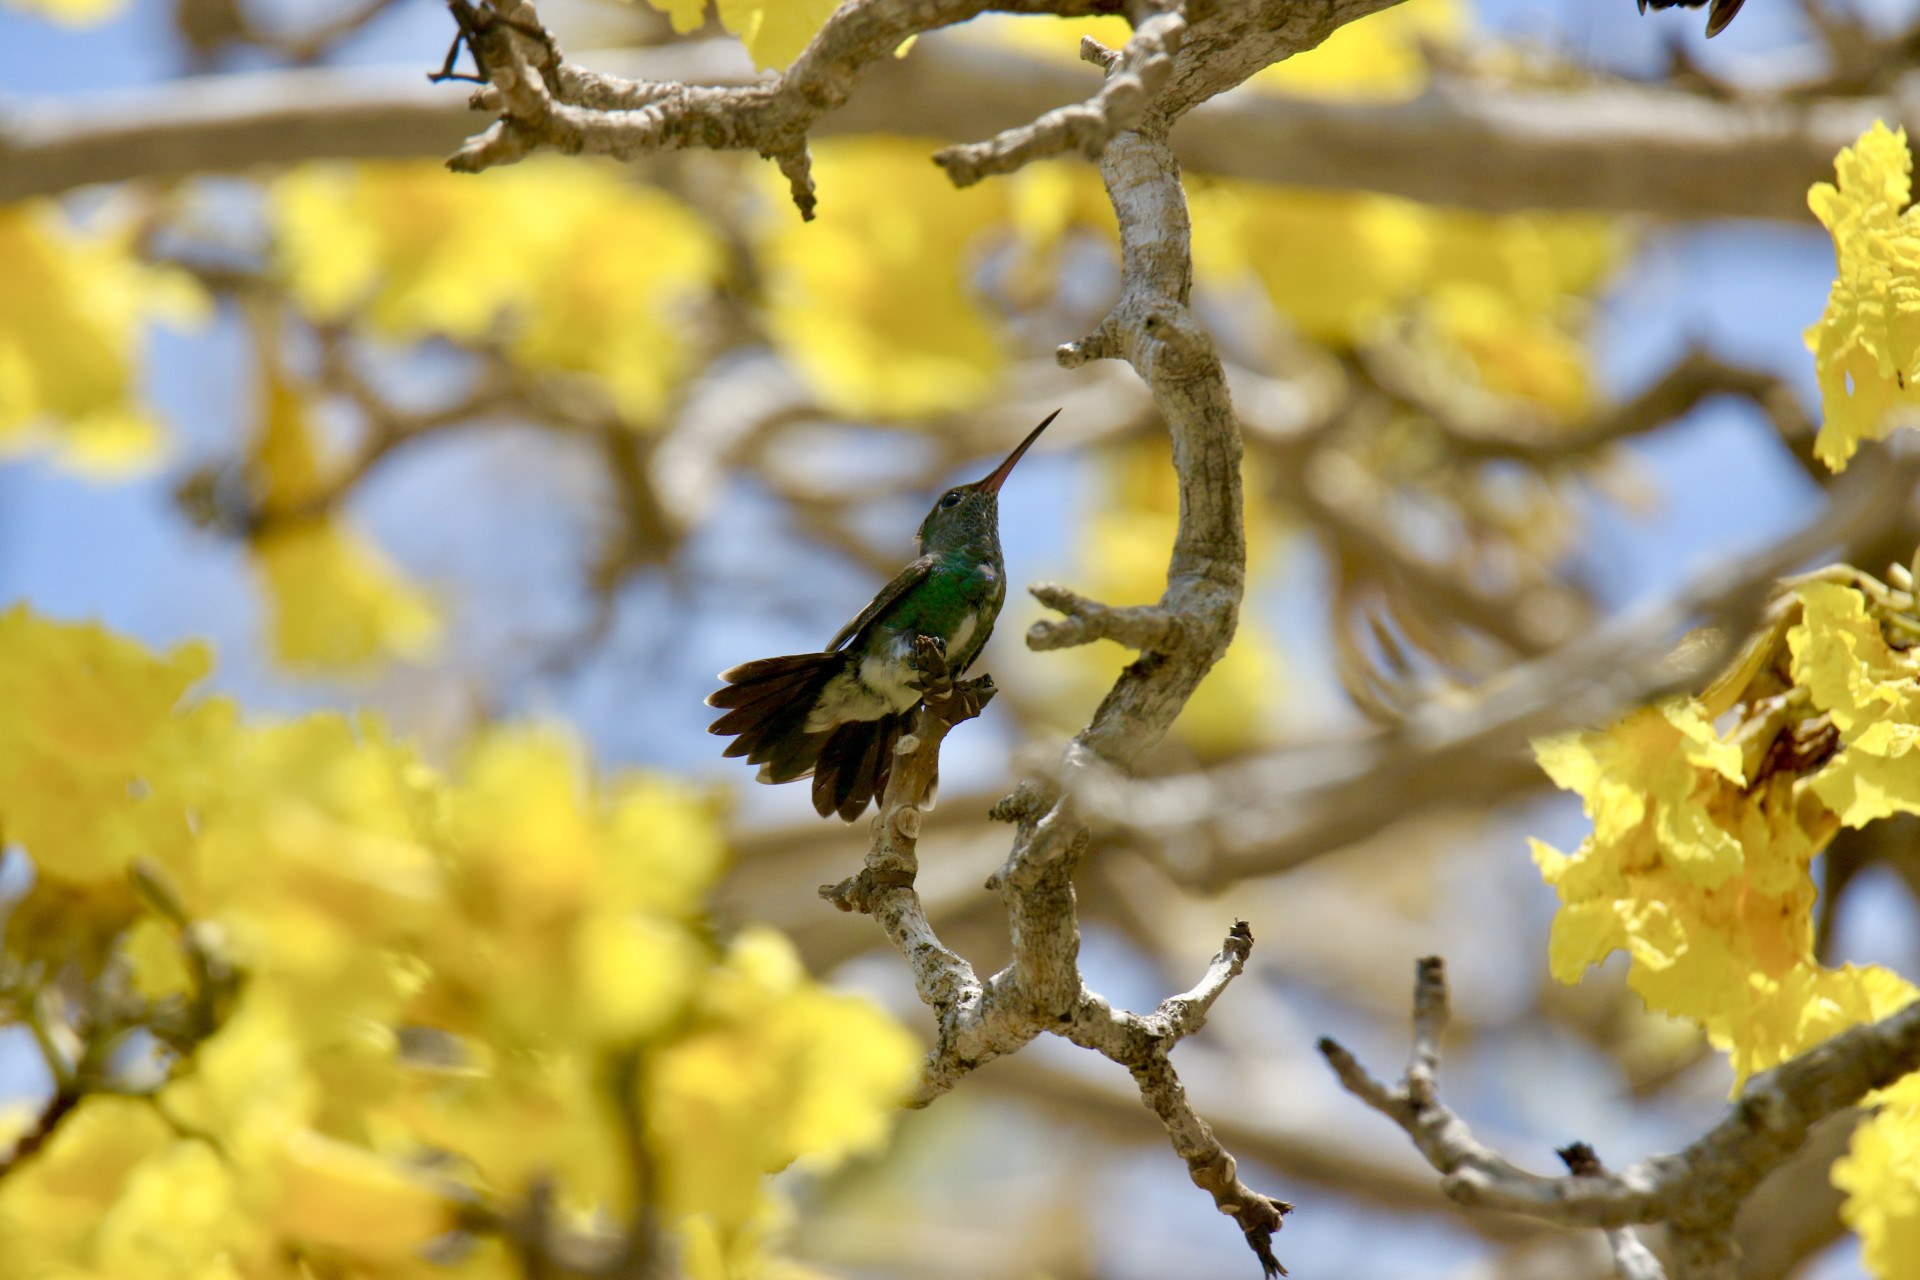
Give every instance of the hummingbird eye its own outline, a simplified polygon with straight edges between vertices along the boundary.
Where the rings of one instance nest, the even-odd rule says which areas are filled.
[[[963,495],[956,489],[945,494],[939,502],[942,509],[951,509],[959,504]]]

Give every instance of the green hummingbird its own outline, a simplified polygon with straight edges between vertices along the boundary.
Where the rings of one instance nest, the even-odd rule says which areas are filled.
[[[759,782],[778,784],[812,775],[812,799],[818,813],[853,822],[886,787],[898,740],[922,696],[910,659],[918,635],[942,640],[949,670],[960,677],[983,650],[1005,598],[1005,571],[998,529],[997,493],[1019,460],[1058,414],[1058,409],[1038,425],[993,472],[979,481],[950,488],[937,500],[916,534],[917,556],[819,652],[745,662],[720,674],[726,686],[706,698],[707,705],[727,710],[708,731],[735,739],[722,754],[760,765]]]

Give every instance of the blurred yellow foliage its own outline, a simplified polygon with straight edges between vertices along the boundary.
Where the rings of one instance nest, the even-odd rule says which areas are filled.
[[[818,989],[778,934],[748,929],[720,950],[699,915],[724,856],[710,802],[650,776],[596,786],[577,745],[556,730],[492,729],[472,742],[452,777],[441,777],[372,721],[329,714],[258,728],[186,690],[207,671],[205,652],[191,646],[159,658],[95,628],[51,624],[18,609],[0,618],[0,677],[20,686],[0,707],[0,768],[31,773],[0,788],[0,829],[39,874],[6,927],[10,952],[49,975],[73,958],[121,956],[140,990],[211,1018],[154,1097],[85,1096],[42,1150],[0,1176],[0,1269],[10,1275],[280,1279],[289,1257],[340,1278],[509,1275],[504,1253],[486,1239],[425,1258],[421,1248],[455,1230],[474,1197],[511,1210],[537,1178],[551,1178],[568,1221],[625,1223],[637,1210],[629,1140],[644,1141],[657,1174],[653,1203],[696,1275],[722,1280],[777,1274],[766,1253],[780,1217],[762,1175],[799,1159],[826,1165],[880,1142],[918,1056],[913,1038],[864,1001]],[[79,885],[119,894],[124,912],[74,918],[64,934],[18,928]],[[238,975],[226,994],[200,986],[214,963]],[[157,891],[194,924],[142,907]],[[137,856],[145,882],[167,888],[134,894],[126,871]],[[78,814],[60,809],[77,788],[94,796]]]
[[[1076,229],[1116,240],[1113,215],[1098,173],[1084,162],[1065,160],[1034,163],[1005,178],[957,190],[927,158],[938,144],[900,137],[816,140],[812,167],[823,196],[816,220],[803,223],[788,205],[783,182],[769,172],[765,188],[771,209],[754,248],[767,282],[768,328],[821,402],[837,413],[866,418],[909,418],[977,406],[994,395],[1009,353],[1003,312],[985,297],[977,277],[989,256],[1005,250],[1012,260],[997,276],[1014,307],[1035,305],[1052,293],[1057,249]]]
[[[1375,101],[1403,101],[1417,96],[1428,84],[1427,66],[1423,45],[1445,46],[1457,43],[1470,26],[1470,7],[1462,0],[1408,0],[1336,29],[1319,47],[1263,69],[1247,83],[1256,89],[1297,97]]]
[[[96,24],[116,15],[123,8],[123,0],[4,0],[7,7],[45,17],[67,26],[78,27]]]
[[[927,158],[932,144],[897,138],[825,139],[813,144],[815,180],[825,194],[815,221],[804,224],[781,198],[756,248],[767,282],[769,329],[817,394],[833,410],[857,417],[914,417],[978,404],[990,395],[1004,359],[1002,334],[979,302],[972,275],[984,250],[983,235],[1008,217],[1007,183],[988,183],[957,191]]]
[[[72,228],[52,202],[31,201],[0,208],[0,348],[0,450],[48,446],[64,464],[86,473],[115,476],[154,459],[162,439],[161,427],[139,399],[136,363],[143,326],[150,316],[192,321],[205,311],[205,299],[183,276],[145,266],[134,257],[131,234],[125,228],[88,236]]]
[[[1838,750],[1809,778],[1744,759],[1739,744],[1719,737],[1699,703],[1677,701],[1636,713],[1609,729],[1536,742],[1540,764],[1557,784],[1582,795],[1595,831],[1571,857],[1535,840],[1535,858],[1562,898],[1551,941],[1552,972],[1569,984],[1613,949],[1627,950],[1634,961],[1628,982],[1657,1010],[1696,1020],[1731,1058],[1739,1079],[1794,1055],[1853,1023],[1883,1017],[1915,997],[1909,982],[1876,966],[1824,969],[1814,960],[1811,910],[1817,893],[1808,865],[1842,825],[1857,827],[1895,812],[1920,813],[1920,774],[1908,757],[1920,734],[1920,660],[1888,646],[1860,591],[1829,581],[1800,587],[1801,620],[1786,633],[1793,681],[1839,732]]]
[[[249,541],[251,557],[267,596],[271,644],[276,655],[290,667],[332,671],[366,668],[393,658],[421,659],[431,654],[440,640],[441,624],[435,605],[378,551],[320,501],[328,487],[305,402],[268,361],[261,361],[263,405],[249,462],[265,519]]]
[[[1251,277],[1306,337],[1336,346],[1354,346],[1379,337],[1403,316],[1413,322],[1412,340],[1428,355],[1456,365],[1488,391],[1516,398],[1564,418],[1585,409],[1590,399],[1586,352],[1580,329],[1586,295],[1602,281],[1624,248],[1611,220],[1594,214],[1489,215],[1432,208],[1386,195],[1299,190],[1245,183],[1208,182],[1192,191],[1195,271],[1202,282],[1228,288]]]
[[[183,696],[209,672],[210,656],[204,646],[187,645],[159,658],[93,625],[51,629],[19,605],[0,615],[0,824],[3,839],[43,853],[34,892],[12,909],[3,926],[6,953],[16,961],[49,953],[96,965],[138,908],[126,877],[136,856],[178,857],[194,837],[187,817],[205,797],[204,782],[194,762],[217,758],[230,732],[231,711],[218,701],[181,709]]]
[[[281,266],[292,294],[317,319],[363,318],[378,336],[404,341],[439,335],[467,344],[498,342],[513,360],[531,371],[583,374],[600,387],[626,421],[642,428],[654,425],[690,360],[686,321],[722,272],[721,244],[700,218],[665,192],[628,181],[616,170],[578,159],[542,156],[476,176],[452,175],[436,164],[306,165],[273,184],[272,202]]]
[[[714,0],[720,22],[728,32],[740,38],[759,70],[784,69],[795,60],[837,6],[837,0]],[[707,0],[647,0],[652,7],[669,15],[675,32],[685,35],[699,28],[707,18]]]
[[[1809,190],[1808,205],[1833,236],[1838,272],[1822,318],[1805,332],[1807,347],[1814,352],[1824,419],[1815,442],[1815,453],[1831,470],[1841,470],[1863,440],[1883,439],[1895,426],[1915,422],[1920,400],[1912,384],[1920,374],[1920,214],[1910,208],[1912,160],[1904,129],[1892,131],[1879,121],[1836,157],[1837,184],[1817,183]]]

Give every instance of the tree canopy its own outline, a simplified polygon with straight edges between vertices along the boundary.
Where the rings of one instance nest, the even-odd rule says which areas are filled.
[[[1920,16],[1787,3],[1644,15],[1621,0],[1541,37],[1512,5],[1454,0],[648,0],[381,0],[325,11],[211,0],[6,0],[0,38],[28,90],[0,108],[0,783],[0,1270],[50,1280],[1185,1275],[1762,1277],[1920,1274],[1920,457],[1920,244],[1905,126]],[[972,672],[923,643],[912,658],[923,691],[870,827],[814,819],[802,784],[760,790],[703,731],[713,670],[817,648],[902,566],[926,503],[1061,412],[1000,498],[1010,600]],[[134,76],[75,69],[144,23],[168,31]],[[1412,1053],[1393,1084],[1368,1066],[1406,1041]]]

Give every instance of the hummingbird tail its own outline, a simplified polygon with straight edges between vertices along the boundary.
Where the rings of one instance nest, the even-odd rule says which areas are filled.
[[[812,801],[822,817],[838,814],[846,822],[854,822],[877,797],[884,796],[897,744],[916,708],[884,714],[876,719],[844,721],[824,731],[807,732],[808,719],[827,686],[846,669],[851,659],[845,651],[775,657],[741,664],[721,674],[727,685],[706,698],[707,703],[726,712],[709,726],[712,734],[735,737],[722,753],[760,766],[760,782],[778,784],[812,775]]]
[[[845,667],[847,657],[841,652],[781,656],[741,664],[720,674],[727,685],[706,698],[707,704],[727,711],[708,728],[712,734],[735,737],[722,754],[728,757],[745,756],[749,763],[762,765],[760,780],[776,784],[806,776],[829,735],[806,732],[806,720],[822,688]]]
[[[820,747],[814,765],[812,799],[817,812],[823,817],[837,813],[844,821],[854,822],[874,799],[884,795],[898,741],[913,709],[869,720],[844,722],[832,730]]]

